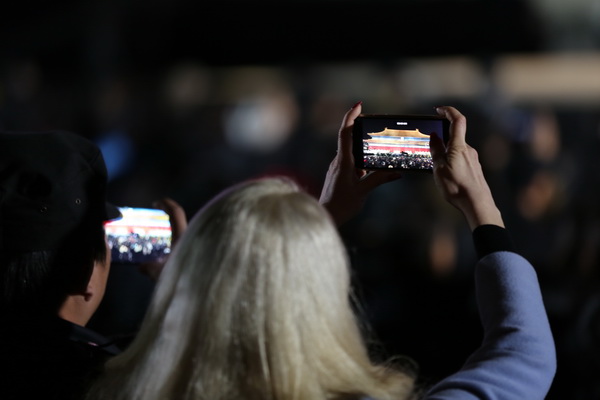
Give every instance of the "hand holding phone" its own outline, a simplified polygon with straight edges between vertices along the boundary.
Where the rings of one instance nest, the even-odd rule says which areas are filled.
[[[388,169],[406,171],[425,171],[432,172],[433,164],[429,146],[430,135],[434,134],[439,136],[446,144],[449,137],[449,122],[446,118],[436,115],[396,115],[378,114],[366,115],[362,114],[354,120],[353,135],[353,153],[356,167],[368,170]]]
[[[345,114],[338,132],[337,151],[328,168],[320,195],[319,201],[329,212],[337,226],[341,226],[358,213],[363,207],[370,192],[381,185],[402,178],[401,172],[392,170],[381,170],[369,172],[363,169],[356,170],[352,145],[354,121],[361,114],[362,102],[358,102],[349,109]]]

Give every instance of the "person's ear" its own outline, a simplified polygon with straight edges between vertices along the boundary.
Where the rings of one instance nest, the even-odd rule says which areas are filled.
[[[89,302],[93,297],[94,293],[93,288],[93,284],[92,286],[89,282],[87,286],[86,284],[86,288],[82,295],[83,295],[83,297],[84,301]]]

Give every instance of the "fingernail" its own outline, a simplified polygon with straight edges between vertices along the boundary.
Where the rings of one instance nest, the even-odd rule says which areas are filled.
[[[354,104],[351,108],[352,109],[356,108],[357,107],[362,104],[362,101],[358,101],[358,102]]]
[[[441,113],[442,109],[441,111],[442,106],[435,106],[433,107],[437,114],[438,112],[438,114]]]

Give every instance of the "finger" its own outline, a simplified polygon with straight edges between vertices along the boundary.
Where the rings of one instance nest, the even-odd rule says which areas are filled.
[[[446,117],[450,122],[450,137],[448,143],[449,147],[461,146],[466,144],[466,119],[456,108],[448,106],[441,107],[437,107],[436,110],[439,114]]]
[[[362,108],[362,102],[358,102],[346,113],[343,119],[342,124],[339,131],[338,138],[338,156],[345,158],[352,159],[352,130],[354,125],[354,121],[356,117],[360,115]]]

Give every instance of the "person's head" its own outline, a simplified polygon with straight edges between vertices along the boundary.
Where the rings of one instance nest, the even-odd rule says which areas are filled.
[[[245,182],[223,192],[196,214],[168,260],[138,336],[125,353],[108,362],[106,376],[96,384],[92,398],[171,398],[302,399],[351,397],[362,394],[376,395],[383,400],[393,393],[399,399],[411,391],[413,378],[371,364],[350,300],[350,272],[345,247],[328,213],[315,199],[286,178],[264,178]]]
[[[58,131],[45,132],[0,132],[0,283],[1,287],[0,306],[1,313],[36,313],[49,315],[57,313],[68,295],[85,292],[95,267],[102,266],[108,269],[109,261],[103,223],[120,215],[117,208],[106,203],[107,172],[103,157],[98,147],[90,141],[74,133]],[[102,284],[102,279],[96,278],[96,284]],[[103,290],[98,290],[99,295],[103,295]]]

